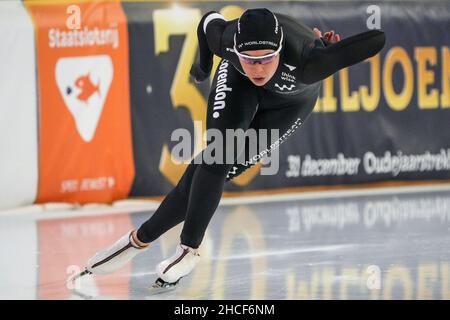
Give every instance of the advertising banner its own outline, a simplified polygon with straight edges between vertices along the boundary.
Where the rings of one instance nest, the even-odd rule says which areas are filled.
[[[177,183],[193,156],[202,151],[210,81],[195,84],[189,76],[189,70],[198,57],[197,25],[203,15],[213,9],[229,20],[237,19],[247,8],[265,7],[324,32],[334,30],[344,38],[372,29],[382,29],[386,35],[386,46],[376,56],[338,72],[323,81],[314,112],[279,148],[279,156],[266,166],[276,165],[275,174],[264,175],[260,163],[226,184],[225,191],[232,192],[357,185],[450,181],[450,114],[450,36],[443,27],[449,23],[450,8],[442,1],[416,2],[271,2],[231,2],[211,1],[173,4],[155,1],[36,1],[8,2],[2,3],[6,24],[15,15],[14,28],[22,28],[18,35],[5,27],[1,31],[9,46],[2,47],[1,118],[1,137],[2,163],[0,188],[3,192],[0,207],[8,207],[35,202],[63,201],[83,203],[92,202],[109,202],[127,197],[165,195]],[[190,154],[174,155],[180,141],[174,132],[181,129],[189,133]],[[35,29],[33,40],[30,17]],[[214,71],[220,59],[215,56]]]
[[[424,2],[378,2],[371,4],[360,2],[210,2],[163,5],[159,3],[123,2],[129,24],[130,70],[134,155],[137,173],[131,196],[166,194],[178,180],[186,167],[185,163],[178,163],[171,152],[178,141],[172,141],[171,135],[175,129],[184,128],[191,133],[192,150],[200,150],[207,108],[206,99],[209,93],[209,81],[196,85],[189,76],[190,66],[196,61],[198,44],[195,30],[202,15],[211,10],[219,11],[227,20],[238,18],[246,8],[266,7],[276,13],[286,14],[312,28],[317,27],[324,32],[334,30],[344,38],[372,29],[382,29],[386,35],[386,45],[380,53],[368,60],[340,71],[323,81],[320,95],[313,113],[303,125],[280,147],[277,175],[261,175],[258,166],[226,184],[226,191],[233,191],[342,185],[392,181],[403,182],[450,179],[450,132],[448,125],[450,118],[450,36],[442,26],[449,24],[450,8],[445,3],[437,1]]]

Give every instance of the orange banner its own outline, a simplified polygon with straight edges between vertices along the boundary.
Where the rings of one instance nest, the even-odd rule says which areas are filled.
[[[40,113],[40,177],[38,191],[38,202],[63,201],[84,203],[89,202],[108,202],[128,196],[134,176],[130,113],[128,55],[128,34],[126,17],[120,4],[115,2],[87,3],[48,4],[30,1],[25,3],[32,16],[36,30]]]

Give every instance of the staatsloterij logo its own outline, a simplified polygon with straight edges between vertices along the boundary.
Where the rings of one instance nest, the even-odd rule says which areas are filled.
[[[91,56],[62,58],[56,62],[55,75],[57,85],[64,102],[74,119],[76,128],[81,137],[85,142],[89,142],[93,139],[113,77],[113,65],[110,56],[106,55]]]

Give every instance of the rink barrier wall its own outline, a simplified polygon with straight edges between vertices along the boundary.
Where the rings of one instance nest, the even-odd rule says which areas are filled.
[[[37,93],[34,33],[33,24],[26,10],[20,2],[0,1],[0,37],[1,41],[0,50],[0,208],[22,206],[32,203],[36,200],[38,179],[38,131]]]
[[[197,58],[196,28],[202,14],[214,9],[229,19],[237,18],[247,8],[263,5],[275,12],[287,14],[311,27],[327,30],[335,29],[344,38],[373,27],[375,13],[379,8],[380,26],[387,36],[386,46],[377,56],[338,72],[324,81],[314,112],[301,127],[280,149],[278,175],[260,175],[261,166],[255,166],[226,185],[226,194],[252,193],[337,187],[400,181],[407,182],[448,181],[450,177],[450,131],[448,127],[450,103],[450,36],[443,26],[449,23],[450,8],[442,1],[416,2],[393,1],[376,3],[335,1],[305,2],[220,2],[216,1],[184,2],[175,6],[156,1],[13,1],[8,3],[22,11],[13,28],[23,25],[18,42],[23,44],[14,55],[14,47],[0,47],[2,69],[18,71],[13,74],[1,73],[0,145],[2,152],[0,171],[0,209],[36,203],[58,202],[81,203],[108,203],[130,197],[160,197],[170,191],[184,172],[186,164],[175,164],[170,153],[176,143],[169,139],[174,129],[185,128],[193,135],[193,150],[201,151],[201,140],[194,133],[203,133],[209,81],[196,86],[189,78],[189,68]],[[8,8],[6,13],[15,18],[18,14]],[[4,28],[1,33],[6,37],[12,28]]]

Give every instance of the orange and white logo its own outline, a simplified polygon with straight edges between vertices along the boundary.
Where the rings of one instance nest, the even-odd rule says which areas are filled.
[[[71,11],[75,20],[68,24],[67,4],[47,3],[40,1],[25,1],[36,27],[37,66],[39,86],[39,179],[37,202],[59,201],[83,203],[94,202],[108,202],[128,196],[134,177],[134,165],[133,158],[129,87],[128,33],[125,13],[120,2],[114,1],[75,1],[77,8]]]
[[[55,74],[57,86],[66,106],[70,112],[74,119],[76,128],[80,136],[85,142],[89,142],[93,139],[113,77],[113,65],[110,56],[106,55],[61,58],[57,61],[56,66]]]

